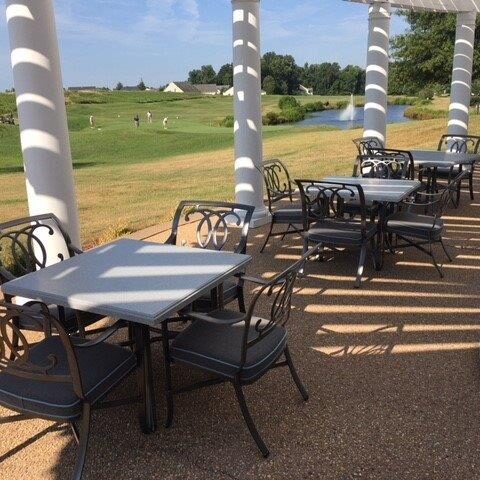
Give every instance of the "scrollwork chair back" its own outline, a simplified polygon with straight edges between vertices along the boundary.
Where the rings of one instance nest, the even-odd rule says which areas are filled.
[[[480,136],[468,135],[443,135],[439,141],[438,150],[443,151],[458,153],[468,153],[475,154],[479,152],[480,146]]]
[[[195,235],[196,247],[220,251],[233,243],[232,251],[236,253],[246,253],[249,227],[253,215],[254,207],[246,205],[222,202],[198,201],[182,201],[177,208],[172,225],[172,232],[166,243],[171,244],[178,244],[179,230],[182,225],[196,222]],[[236,230],[239,235],[234,239],[232,233]]]
[[[273,204],[287,198],[293,203],[293,195],[294,191],[289,173],[283,162],[277,159],[265,161],[263,165],[263,173],[269,207],[271,212]]]
[[[384,148],[385,146],[383,142],[379,138],[375,137],[365,137],[353,139],[353,142],[357,148],[359,155],[367,155],[371,154],[373,150],[380,148]]]
[[[376,153],[374,154],[358,156],[357,160],[358,168],[361,177],[367,178],[390,179],[406,179],[410,177],[410,160],[407,155],[399,153],[391,154],[386,154]]]

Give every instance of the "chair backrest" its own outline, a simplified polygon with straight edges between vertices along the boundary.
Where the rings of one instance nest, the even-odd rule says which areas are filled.
[[[40,215],[17,219],[0,224],[0,284],[32,272],[71,257],[75,254],[76,250],[57,217],[52,214]],[[46,242],[53,237],[57,237],[55,243],[57,250],[53,251],[46,246]]]
[[[375,150],[371,155],[358,155],[357,160],[356,171],[359,176],[366,178],[391,179],[407,179],[411,178],[412,164],[410,157],[406,154],[398,152],[391,152],[383,150]]]
[[[181,202],[177,208],[172,224],[172,232],[166,243],[177,244],[180,240],[189,243],[186,238],[180,238],[180,228],[186,224],[191,225],[196,225],[194,238],[195,246],[200,248],[221,251],[227,246],[236,253],[246,253],[249,228],[254,210],[254,206],[224,202],[187,200]],[[239,234],[234,236],[235,231]]]
[[[353,139],[353,143],[356,145],[359,155],[366,155],[371,154],[372,149],[380,148],[384,148],[385,146],[384,144],[379,138],[370,136],[371,137],[365,137]]]
[[[84,398],[82,383],[78,364],[70,338],[59,321],[49,313],[45,305],[38,311],[28,307],[9,304],[4,302],[0,302],[0,372],[38,382],[52,382],[70,384],[79,398]],[[44,358],[39,358],[38,352],[33,359],[31,355],[32,345],[19,327],[20,319],[24,320],[28,317],[29,323],[38,325],[40,331],[46,332],[52,328],[59,337],[65,352],[68,364],[68,372],[55,373],[55,368],[58,363],[58,352],[45,352]],[[14,337],[18,338],[18,342],[11,341]]]
[[[480,148],[480,136],[468,135],[447,135],[442,136],[439,142],[438,149],[439,151],[443,151],[459,153],[471,153],[475,154],[479,152]]]
[[[241,363],[242,369],[245,364],[247,358],[248,350],[260,342],[264,340],[273,332],[276,327],[285,327],[290,318],[293,292],[296,281],[307,260],[318,251],[319,246],[315,246],[302,256],[300,260],[295,263],[281,273],[277,275],[256,291],[246,314],[245,329],[242,348]],[[260,320],[254,316],[258,303],[260,299],[267,299],[270,303],[269,314],[266,319]],[[253,324],[253,331],[251,327]]]
[[[292,202],[294,190],[293,190],[290,176],[288,170],[283,162],[277,159],[264,161],[263,166],[263,173],[269,207],[270,211],[272,209],[272,205],[277,202],[287,198]]]
[[[345,208],[348,203],[354,203],[359,212],[362,235],[366,236],[366,206],[365,197],[363,189],[360,185],[338,182],[330,182],[318,180],[295,180],[300,190],[304,223],[303,227],[306,231],[312,223],[328,219],[342,221],[350,221],[350,217],[346,211]]]

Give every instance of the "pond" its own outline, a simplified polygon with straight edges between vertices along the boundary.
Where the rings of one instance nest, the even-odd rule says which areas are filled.
[[[306,119],[295,124],[295,126],[301,127],[305,127],[321,125],[327,125],[336,127],[344,130],[354,128],[359,128],[363,126],[364,118],[364,111],[363,107],[356,107],[355,110],[354,120],[343,120],[342,117],[344,110],[327,110],[320,112],[315,112],[309,115]],[[403,115],[408,107],[403,105],[389,105],[387,113],[387,121],[389,124],[398,123],[403,123],[411,121]]]

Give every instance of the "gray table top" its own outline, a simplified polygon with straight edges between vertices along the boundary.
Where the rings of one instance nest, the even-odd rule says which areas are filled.
[[[251,260],[250,256],[231,253],[166,245],[126,239],[122,239],[6,283],[0,288],[7,294],[40,300],[49,304],[54,304],[79,310],[122,319],[151,326],[159,323],[204,294],[209,292],[234,274],[244,269]]]
[[[364,192],[366,204],[375,202],[384,203],[398,203],[419,189],[421,185],[420,181],[404,180],[399,180],[379,179],[356,177],[332,176],[334,177],[327,177],[322,179],[323,181],[345,183],[361,186]]]
[[[416,166],[436,167],[460,165],[470,164],[473,162],[480,162],[480,154],[473,154],[452,152],[428,150],[410,150]]]

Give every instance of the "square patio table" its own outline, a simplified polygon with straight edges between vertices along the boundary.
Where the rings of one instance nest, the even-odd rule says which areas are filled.
[[[474,163],[480,162],[480,154],[476,154],[428,150],[409,150],[412,155],[415,166],[418,167],[434,168],[443,167],[451,167],[457,165],[468,165]]]
[[[146,418],[142,418],[142,427],[146,433],[153,432],[156,427],[155,404],[152,379],[149,327],[157,326],[196,299],[218,287],[227,279],[244,269],[251,260],[250,256],[224,252],[173,246],[127,239],[122,239],[29,274],[4,284],[0,287],[5,294],[40,300],[46,303],[125,320],[131,322],[135,335],[136,349],[139,360],[139,385],[144,389]]]

